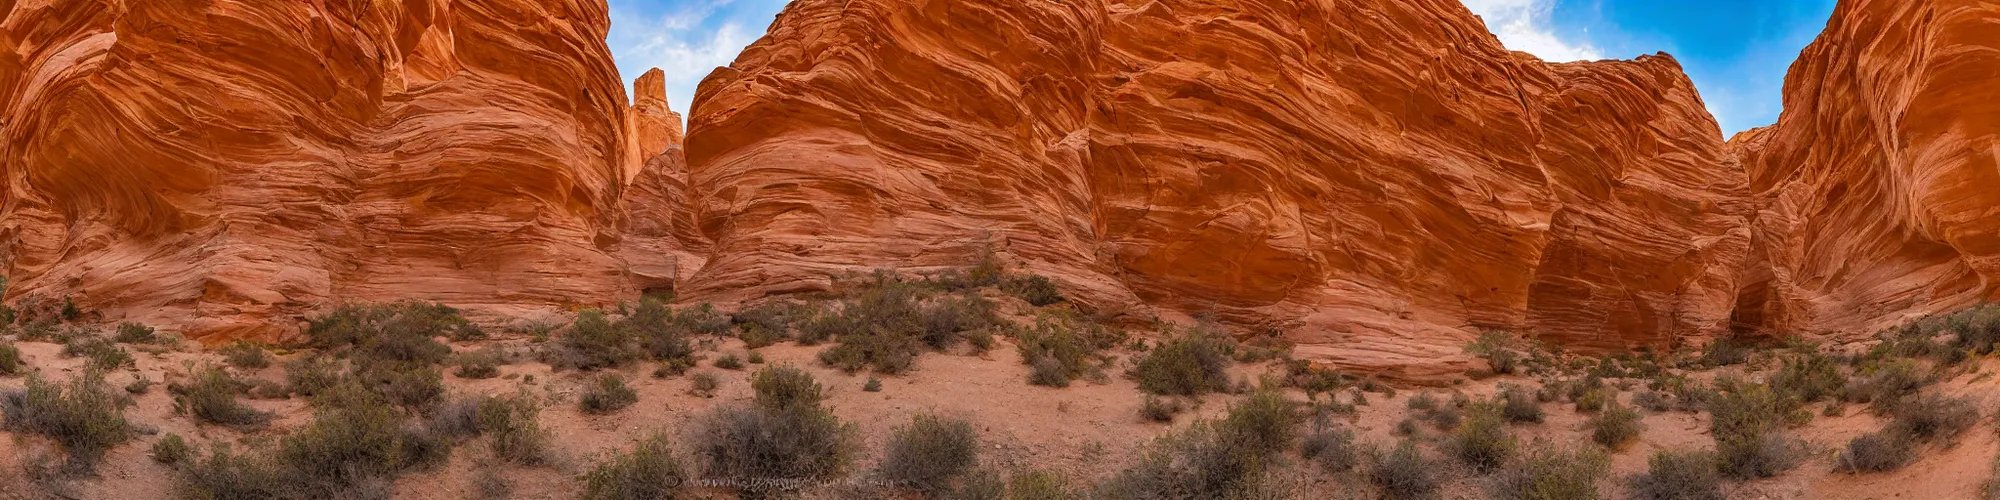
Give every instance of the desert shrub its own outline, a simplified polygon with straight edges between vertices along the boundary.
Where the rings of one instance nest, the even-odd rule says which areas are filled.
[[[1155,422],[1171,422],[1177,414],[1184,410],[1179,400],[1146,395],[1140,409],[1141,416],[1147,420]]]
[[[460,315],[458,310],[440,304],[415,301],[403,301],[389,304],[353,304],[341,306],[325,314],[308,319],[307,335],[311,345],[324,349],[332,349],[346,346],[365,347],[390,337],[397,344],[390,349],[421,348],[427,355],[437,351],[412,340],[419,339],[428,340],[434,337],[444,337],[454,340],[467,340],[483,338],[487,335]],[[444,354],[436,354],[439,359]]]
[[[1596,483],[1609,472],[1609,459],[1603,452],[1591,447],[1561,449],[1544,442],[1539,442],[1519,461],[1499,471],[1490,486],[1493,498],[1512,500],[1593,500],[1600,498]]]
[[[548,363],[557,369],[568,369],[591,370],[620,367],[636,359],[638,354],[632,346],[630,337],[625,330],[614,325],[598,310],[585,310],[580,313],[553,349],[546,353]]]
[[[943,492],[950,488],[952,482],[972,470],[977,464],[979,445],[977,433],[969,421],[917,413],[907,425],[898,427],[891,432],[879,468],[880,476],[892,483],[925,492]]]
[[[775,366],[760,370],[752,375],[751,382],[757,405],[761,407],[775,410],[816,409],[825,398],[824,389],[804,370],[789,366]]]
[[[1519,359],[1519,353],[1514,349],[1515,339],[1505,332],[1489,331],[1482,334],[1473,342],[1466,347],[1466,352],[1487,360],[1492,372],[1498,374],[1510,374],[1515,372]]]
[[[1593,439],[1599,444],[1615,449],[1636,438],[1643,428],[1643,415],[1635,409],[1618,403],[1614,400],[1599,414],[1591,418],[1588,422],[1593,431]]]
[[[1721,487],[1721,478],[1716,468],[1717,459],[1714,454],[1706,451],[1680,452],[1661,451],[1653,454],[1649,459],[1647,471],[1631,476],[1627,481],[1630,494],[1635,500],[1725,500]]]
[[[302,499],[308,497],[300,485],[293,483],[291,475],[280,463],[268,456],[232,453],[227,446],[218,444],[206,458],[194,457],[179,468],[177,492],[179,497],[209,499]],[[379,491],[377,496],[386,496],[387,491]]]
[[[1422,392],[1406,401],[1405,405],[1407,409],[1427,412],[1436,410],[1439,406],[1439,402],[1435,396],[1428,392]]]
[[[1658,391],[1646,390],[1634,393],[1632,397],[1632,403],[1636,406],[1654,412],[1663,412],[1673,409],[1672,401],[1664,394]]]
[[[134,365],[134,359],[127,351],[105,338],[87,335],[81,335],[71,339],[64,343],[62,355],[68,357],[83,357],[89,360],[88,364],[91,368],[99,370],[113,370]]]
[[[4,416],[5,422],[0,428],[14,433],[42,435],[56,442],[68,456],[67,466],[71,471],[90,472],[108,450],[131,438],[135,431],[133,425],[124,418],[124,407],[129,403],[108,389],[100,372],[90,370],[73,378],[66,384],[59,386],[36,376],[29,376],[24,389],[0,392],[0,416]]]
[[[1509,422],[1520,423],[1541,423],[1544,418],[1544,412],[1534,395],[1524,388],[1511,385],[1505,385],[1497,396],[1500,414]]]
[[[1608,394],[1606,389],[1592,389],[1585,392],[1579,397],[1575,399],[1576,410],[1581,413],[1594,413],[1603,409],[1606,404],[1606,400],[1614,398],[1614,396]]]
[[[692,365],[695,348],[689,337],[691,332],[685,324],[676,322],[671,311],[659,300],[649,297],[641,300],[631,313],[614,325],[614,329],[637,339],[646,355],[663,363],[680,362]],[[596,342],[612,342],[607,332],[595,332],[604,337]]]
[[[184,438],[177,434],[169,434],[154,443],[150,449],[150,455],[152,459],[159,463],[171,466],[181,463],[193,457],[194,451]]]
[[[769,300],[741,310],[732,316],[732,321],[740,327],[746,334],[753,330],[769,332],[780,338],[784,337],[792,325],[804,321],[814,313],[813,306],[790,300]]]
[[[1961,434],[1979,421],[1977,406],[1969,397],[1949,397],[1933,392],[1907,398],[1895,408],[1892,420],[1887,427],[1888,432],[1903,434],[1925,443],[1937,441],[1953,442]]]
[[[344,384],[325,391],[316,401],[315,420],[281,439],[276,447],[259,454],[232,455],[220,447],[208,459],[183,469],[183,490],[187,496],[201,498],[294,498],[372,496],[381,494],[395,475],[409,469],[441,463],[450,451],[447,442],[421,428],[409,426],[388,400],[355,384]]]
[[[0,375],[11,376],[23,374],[25,366],[20,350],[12,342],[0,339]]]
[[[1142,390],[1150,394],[1194,396],[1212,392],[1226,391],[1230,386],[1226,369],[1231,364],[1223,341],[1199,331],[1181,335],[1157,346],[1140,359],[1131,372]]]
[[[821,309],[797,323],[799,331],[796,341],[801,345],[810,346],[826,342],[843,333],[856,328],[841,311],[828,309]]]
[[[1802,410],[1795,399],[1779,394],[1762,384],[1730,383],[1707,405],[1713,414],[1710,421],[1711,436],[1715,438],[1719,470],[1726,476],[1742,479],[1770,477],[1796,466],[1803,457],[1803,444],[1785,435],[1784,428],[1788,422],[1797,421]]]
[[[1375,458],[1368,477],[1381,491],[1381,498],[1388,500],[1411,500],[1435,498],[1444,481],[1440,469],[1440,464],[1423,456],[1415,441],[1405,439],[1397,444],[1394,449]]]
[[[480,400],[477,409],[477,430],[491,437],[491,447],[494,455],[502,460],[523,465],[543,465],[551,462],[550,434],[540,426],[539,415],[541,407],[534,397],[524,389],[511,397],[493,397]]]
[[[967,333],[991,328],[1001,322],[996,313],[996,305],[983,297],[976,295],[937,298],[924,310],[921,321],[922,327],[920,338],[929,348],[940,350],[948,349],[967,339]]]
[[[227,372],[219,367],[210,366],[196,373],[191,381],[177,392],[177,408],[193,416],[200,422],[242,429],[252,429],[264,427],[274,418],[274,414],[252,408],[241,403],[237,397],[240,392],[247,390],[247,385],[235,379]]]
[[[138,344],[155,344],[160,342],[155,329],[138,323],[125,322],[120,324],[116,327],[113,339],[116,343]]]
[[[1043,356],[1031,360],[1029,382],[1032,385],[1062,388],[1068,386],[1072,379],[1071,370],[1055,357]]]
[[[273,380],[261,379],[253,379],[247,382],[248,388],[244,394],[253,399],[288,399],[291,395],[284,384]]]
[[[1846,384],[1846,379],[1841,374],[1837,363],[1829,357],[1816,351],[1804,351],[1784,358],[1779,370],[1771,376],[1769,383],[1773,389],[1797,398],[1805,402],[1815,402],[1831,397],[1838,397]]]
[[[1852,438],[1838,458],[1838,468],[1843,471],[1855,473],[1892,471],[1903,467],[1915,460],[1918,443],[1914,437],[1905,433],[1890,431],[1877,431]]]
[[[1479,472],[1490,472],[1500,467],[1512,456],[1516,446],[1516,440],[1507,433],[1502,410],[1492,404],[1478,404],[1471,409],[1465,421],[1450,435],[1444,447],[1461,462]]]
[[[261,347],[244,341],[237,341],[225,347],[220,351],[224,356],[226,363],[233,367],[249,369],[261,369],[271,365],[271,355]]]
[[[485,379],[499,376],[499,367],[506,364],[506,355],[504,351],[494,347],[488,347],[473,351],[457,354],[454,363],[456,367],[453,372],[455,376],[468,379]]]
[[[600,464],[585,475],[585,488],[581,498],[589,500],[661,500],[677,498],[676,491],[687,477],[673,453],[670,437],[664,433],[656,433],[640,441],[630,453],[617,455]]]
[[[1232,406],[1227,415],[1219,424],[1220,430],[1234,440],[1241,441],[1255,450],[1273,454],[1289,447],[1292,441],[1297,439],[1301,422],[1294,402],[1285,399],[1280,392],[1266,390],[1258,392]]]
[[[342,373],[343,367],[339,359],[329,356],[311,356],[286,363],[286,380],[291,392],[304,396],[311,397],[340,383],[343,379]]]
[[[1138,462],[1121,471],[1099,486],[1098,497],[1109,499],[1211,498],[1225,498],[1254,488],[1272,457],[1251,442],[1235,438],[1222,427],[1205,421],[1198,421],[1185,429],[1159,438],[1147,445]]]
[[[1447,431],[1454,430],[1464,421],[1462,411],[1458,405],[1448,405],[1424,412],[1419,416],[1438,429]]]
[[[689,377],[690,387],[689,393],[704,397],[712,397],[720,384],[720,380],[714,373],[708,372],[701,372],[693,374]]]
[[[398,370],[377,365],[365,367],[356,367],[351,378],[399,405],[414,410],[426,410],[443,400],[445,394],[442,371],[436,367],[426,366]]]
[[[733,326],[731,318],[727,315],[717,311],[713,305],[708,303],[703,303],[696,306],[678,311],[673,318],[674,323],[687,331],[699,334],[716,335],[724,335],[730,332]]]
[[[1002,286],[1002,290],[1036,307],[1051,305],[1064,300],[1053,281],[1044,276],[1036,275],[1026,275],[1008,279]]]
[[[995,470],[983,468],[969,473],[962,479],[958,488],[938,497],[947,500],[1007,500],[1007,487],[1005,479]]]
[[[1343,472],[1353,469],[1359,462],[1360,456],[1353,431],[1322,421],[1316,423],[1314,430],[1304,438],[1301,444],[1301,457],[1314,462],[1329,472]]]
[[[1902,397],[1916,393],[1933,381],[1932,377],[1918,362],[1908,359],[1894,359],[1868,365],[1856,378],[1850,380],[1844,391],[1845,399],[1852,402],[1871,403],[1879,410],[1893,409]]]
[[[815,405],[811,407],[779,409],[762,406],[748,408],[720,407],[697,422],[691,438],[695,456],[702,458],[708,475],[722,478],[791,478],[808,479],[834,477],[846,470],[854,454],[856,444],[853,427],[842,423],[829,411]]]
[[[595,383],[586,388],[579,399],[582,412],[590,414],[608,414],[630,406],[638,401],[637,393],[626,385],[622,376],[614,373],[597,377]]]
[[[1078,498],[1070,489],[1069,482],[1061,475],[1055,472],[1044,470],[1026,470],[1014,474],[1009,478],[1007,500],[1072,500]]]
[[[723,356],[713,362],[713,366],[717,368],[732,370],[740,370],[745,366],[740,357],[732,353]]]
[[[882,389],[882,382],[878,379],[872,376],[863,384],[863,390],[866,392],[880,392]]]
[[[1747,361],[1752,351],[1751,346],[1735,339],[1722,339],[1711,342],[1705,346],[1699,359],[1703,365],[1711,367],[1718,367],[1741,364]]]
[[[148,393],[154,382],[150,379],[143,376],[138,376],[124,388],[129,394],[138,395],[142,395]]]

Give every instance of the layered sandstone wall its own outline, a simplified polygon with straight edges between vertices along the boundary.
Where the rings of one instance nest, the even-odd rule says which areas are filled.
[[[609,23],[603,1],[465,0],[394,2],[23,0],[0,3],[0,235],[0,257],[13,281],[7,296],[73,296],[81,306],[115,317],[178,327],[199,338],[267,338],[292,330],[295,315],[346,300],[430,299],[504,309],[528,304],[601,303],[630,292],[621,263],[609,253],[621,221],[622,178],[642,159],[631,158],[624,92],[604,42]]]
[[[1957,308],[2000,297],[2000,167],[2000,6],[1982,0],[1843,0],[1823,34],[1803,52],[1786,80],[1784,111],[1777,125],[1740,134],[1729,143],[1750,177],[1756,210],[1752,266],[1736,314],[1746,331],[1858,336],[1921,314]]]
[[[1308,356],[1365,369],[1447,371],[1464,340],[1481,327],[1535,330],[1556,341],[1592,347],[1619,347],[1725,333],[1749,239],[1744,174],[1726,158],[1718,128],[1672,58],[1553,65],[1506,51],[1468,10],[1450,0],[1346,2],[1239,0],[1050,3],[1001,1],[805,0],[788,6],[766,37],[704,83],[691,112],[686,155],[702,233],[716,243],[709,263],[690,284],[695,296],[736,297],[814,289],[834,273],[861,268],[960,264],[989,246],[1063,282],[1073,296],[1099,308],[1213,313],[1226,321],[1286,330]]]

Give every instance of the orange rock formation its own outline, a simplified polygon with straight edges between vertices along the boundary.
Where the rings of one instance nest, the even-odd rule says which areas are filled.
[[[630,148],[624,93],[604,42],[610,22],[603,1],[449,0],[414,2],[182,1],[64,0],[0,2],[0,101],[7,105],[0,131],[0,257],[12,282],[8,297],[68,295],[110,316],[181,327],[198,338],[269,338],[291,329],[295,315],[346,300],[429,299],[504,309],[527,304],[600,303],[631,292],[621,264],[612,254],[621,220],[622,177],[641,161]]]
[[[1208,314],[1244,329],[1283,331],[1307,358],[1407,379],[1442,379],[1468,366],[1459,346],[1482,329],[1516,329],[1582,349],[1695,342],[1739,332],[1859,332],[1918,313],[1993,297],[2000,266],[2000,169],[1996,169],[1995,8],[1975,0],[1844,0],[1828,31],[1795,66],[1781,123],[1724,142],[1690,82],[1670,56],[1553,65],[1506,49],[1455,0],[1081,0],[796,0],[735,63],[708,76],[694,100],[685,137],[656,70],[638,78],[629,107],[603,42],[608,17],[601,1],[443,0],[356,8],[295,2],[74,1],[0,3],[0,94],[10,106],[0,130],[0,257],[14,283],[7,297],[72,295],[115,318],[162,322],[214,339],[279,335],[301,314],[338,302],[422,298],[497,309],[602,304],[649,289],[726,302],[823,288],[844,271],[961,267],[986,251],[1057,280],[1074,300],[1103,312]]]
[[[1993,300],[2000,292],[2000,7],[1987,0],[1847,0],[1840,2],[1826,31],[1800,55],[1785,83],[1785,110],[1776,125],[1739,134],[1730,142],[1748,173],[1756,205],[1753,259],[1736,313],[1743,327],[1785,333],[1859,335],[1922,314]]]

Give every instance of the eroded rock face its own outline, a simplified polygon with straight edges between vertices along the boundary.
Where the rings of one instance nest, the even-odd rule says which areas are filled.
[[[624,94],[604,41],[609,22],[603,2],[472,0],[377,2],[28,0],[0,2],[0,103],[7,105],[0,131],[0,262],[8,262],[9,297],[67,295],[107,316],[180,327],[197,338],[265,338],[294,330],[294,315],[345,300],[433,299],[503,310],[529,304],[602,303],[632,292],[622,265],[608,250],[617,241],[622,183],[644,160],[631,151]]]
[[[1757,206],[1752,266],[1736,314],[1745,331],[1856,336],[1926,313],[1957,308],[2000,297],[2000,140],[2000,12],[1991,1],[1964,0],[1842,0],[1826,30],[1794,64],[1785,87],[1785,111],[1776,125],[1740,134],[1730,142],[1748,173]]]
[[[1479,328],[1534,329],[1555,341],[1589,347],[1619,347],[1724,333],[1749,242],[1744,174],[1725,155],[1718,129],[1672,58],[1554,65],[1506,51],[1468,11],[1453,1],[1302,2],[1271,0],[1048,2],[905,0],[801,1],[790,5],[764,39],[705,81],[692,109],[686,156],[701,232],[715,243],[709,264],[691,282],[695,296],[731,297],[814,289],[832,273],[865,268],[961,265],[987,247],[1065,283],[1069,294],[1099,308],[1214,313],[1225,321],[1283,329],[1316,359],[1415,379],[1452,372],[1463,341]]]

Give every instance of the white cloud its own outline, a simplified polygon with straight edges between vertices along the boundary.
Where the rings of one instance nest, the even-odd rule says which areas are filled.
[[[685,114],[698,84],[717,67],[730,65],[743,48],[757,39],[762,29],[754,32],[737,20],[718,13],[733,0],[699,0],[687,2],[671,11],[658,15],[647,15],[644,8],[634,8],[633,4],[643,3],[630,0],[613,0],[611,16],[613,23],[608,42],[627,85],[650,68],[659,68],[664,72],[669,102],[673,109]]]
[[[1551,19],[1556,0],[1463,0],[1466,7],[1483,17],[1489,29],[1511,50],[1527,52],[1548,61],[1559,62],[1603,59],[1605,54],[1601,50],[1585,41],[1570,40],[1556,34]]]

